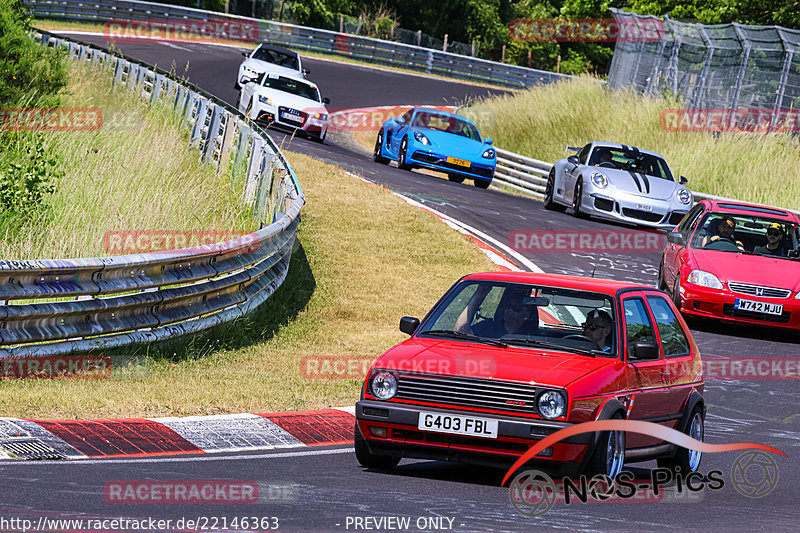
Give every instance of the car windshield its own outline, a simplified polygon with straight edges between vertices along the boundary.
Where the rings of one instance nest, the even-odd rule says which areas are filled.
[[[252,59],[260,60],[280,66],[295,70],[299,70],[298,59],[296,54],[293,54],[261,47],[254,52],[252,56]]]
[[[556,350],[593,356],[615,356],[618,344],[612,300],[608,295],[565,288],[482,280],[467,280],[458,284],[434,309],[418,330],[418,334],[456,338],[472,335],[479,339],[488,339],[526,348]]]
[[[262,86],[285,92],[319,102],[320,100],[318,90],[313,86],[307,83],[297,80],[270,73],[262,76]]]
[[[690,243],[691,248],[769,256],[780,258],[797,260],[800,253],[800,230],[797,224],[764,216],[753,215],[731,214],[720,212],[713,212],[705,215],[698,225]]]
[[[474,140],[481,141],[480,133],[474,125],[460,118],[451,115],[427,112],[418,112],[414,115],[411,127],[430,129],[452,133],[469,138]]]
[[[637,172],[671,181],[675,181],[665,160],[659,157],[644,153],[637,150],[631,150],[620,148],[612,148],[599,146],[594,149],[589,160],[588,165]]]

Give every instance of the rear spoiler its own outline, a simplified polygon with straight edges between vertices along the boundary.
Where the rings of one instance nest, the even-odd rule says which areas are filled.
[[[583,148],[581,147],[572,147],[568,145],[565,147],[565,151],[572,151],[577,152],[581,150]]]

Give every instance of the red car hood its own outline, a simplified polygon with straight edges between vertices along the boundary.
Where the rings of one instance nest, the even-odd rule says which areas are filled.
[[[384,353],[373,367],[405,371],[451,375],[563,387],[587,374],[612,363],[614,359],[530,348],[509,347],[505,348],[447,340],[414,338],[406,341]]]
[[[794,291],[800,290],[800,261],[762,256],[710,250],[694,249],[691,253],[695,268],[709,272],[717,276],[723,283],[731,281],[788,289]]]

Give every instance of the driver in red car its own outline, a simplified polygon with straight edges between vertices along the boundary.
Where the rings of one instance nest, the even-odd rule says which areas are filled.
[[[720,220],[717,226],[717,234],[712,236],[705,236],[702,243],[703,248],[711,244],[721,240],[728,241],[737,246],[740,250],[744,251],[744,247],[741,241],[737,241],[733,236],[736,224],[733,218],[728,215]]]
[[[587,315],[586,320],[583,326],[583,335],[591,339],[596,342],[599,350],[605,352],[611,352],[612,348],[609,343],[610,339],[610,335],[613,328],[613,321],[611,317],[606,311],[600,310],[593,310]]]

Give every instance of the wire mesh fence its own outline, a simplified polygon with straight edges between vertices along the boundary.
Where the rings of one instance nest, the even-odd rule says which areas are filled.
[[[613,88],[629,87],[652,95],[665,94],[679,97],[687,108],[726,109],[759,109],[760,115],[769,114],[767,131],[781,129],[783,120],[800,106],[800,31],[774,26],[748,26],[735,23],[720,25],[706,25],[677,22],[665,16],[663,20],[663,39],[656,41],[617,41],[609,75],[609,86]],[[660,19],[612,9],[615,18]]]

